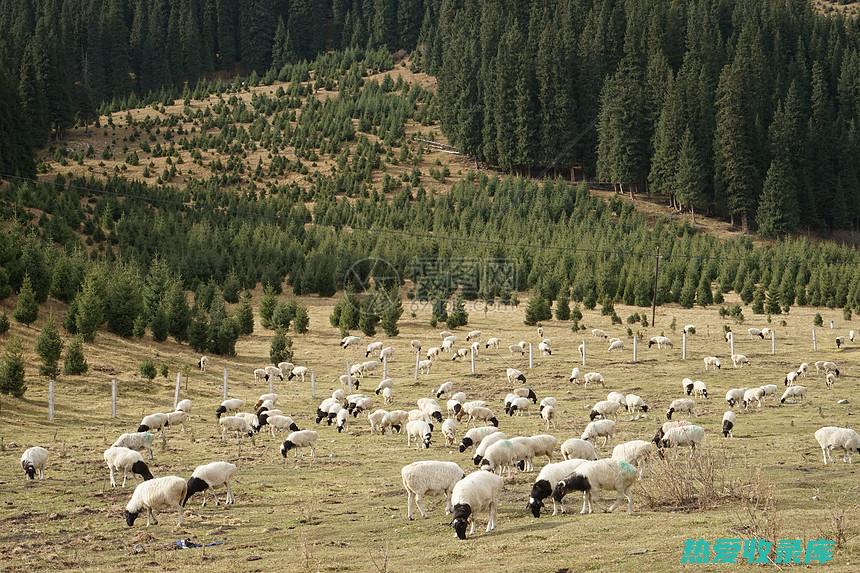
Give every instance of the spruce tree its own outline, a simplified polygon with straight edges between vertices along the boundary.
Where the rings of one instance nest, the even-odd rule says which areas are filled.
[[[777,159],[772,162],[765,181],[762,195],[759,204],[756,219],[759,234],[766,237],[779,237],[796,229],[798,222],[795,211],[796,203],[792,198],[797,196],[797,183],[792,169],[785,161]]]
[[[40,333],[36,340],[35,349],[41,360],[40,370],[40,374],[47,377],[52,378],[56,377],[59,373],[58,363],[62,353],[63,343],[53,316],[49,316]]]
[[[681,142],[680,151],[677,163],[677,172],[675,176],[675,190],[678,203],[683,209],[689,209],[695,223],[695,211],[703,208],[705,204],[704,187],[705,175],[698,154],[698,150],[691,131],[688,127]]]
[[[550,320],[552,317],[550,303],[539,291],[535,290],[531,293],[525,314],[524,324],[531,326],[535,325],[541,321]]]
[[[24,381],[25,377],[25,364],[21,344],[18,339],[14,338],[7,342],[2,362],[0,362],[0,393],[11,395],[17,398],[22,397],[26,391],[27,387]]]
[[[254,325],[254,315],[251,301],[253,297],[249,291],[244,291],[241,297],[241,301],[236,311],[236,317],[239,322],[241,335],[249,335],[253,333]]]
[[[557,300],[555,314],[558,321],[565,321],[569,320],[571,315],[569,295],[567,289],[563,289],[559,294]]]
[[[387,337],[396,337],[399,333],[398,322],[403,313],[403,307],[398,288],[393,288],[389,295],[390,299],[381,315],[381,325]]]
[[[17,322],[24,324],[28,326],[36,320],[38,315],[38,306],[29,275],[25,276],[18,294],[18,298],[13,312],[13,316]]]
[[[0,335],[6,334],[10,328],[10,322],[7,314],[4,311],[0,316]]]
[[[280,362],[288,362],[292,361],[293,357],[292,342],[291,338],[287,336],[284,330],[280,328],[276,330],[271,343],[269,356],[271,363],[276,364]]]
[[[259,312],[263,326],[268,328],[273,313],[278,303],[277,296],[269,285],[266,285],[263,290],[263,295],[260,301]]]
[[[298,334],[305,334],[308,332],[309,322],[309,316],[307,307],[298,303],[295,310],[294,325],[295,332]]]
[[[239,300],[239,294],[241,287],[236,271],[231,269],[224,281],[222,288],[223,297],[226,302],[233,304],[237,303]]]

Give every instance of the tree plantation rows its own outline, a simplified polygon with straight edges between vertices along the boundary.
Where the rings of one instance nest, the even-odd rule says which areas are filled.
[[[525,3],[473,2],[443,2],[439,30],[443,52],[441,65],[431,70],[439,76],[439,107],[443,129],[455,145],[486,163],[517,173],[568,173],[571,166],[582,165],[587,175],[635,189],[668,195],[678,208],[730,217],[745,230],[755,228],[769,237],[802,228],[853,229],[860,223],[860,184],[856,163],[860,146],[860,29],[857,19],[817,14],[806,0],[763,2],[752,0],[637,1],[611,0],[542,0]]]

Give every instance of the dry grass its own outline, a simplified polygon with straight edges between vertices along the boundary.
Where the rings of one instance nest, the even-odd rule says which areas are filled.
[[[630,352],[608,355],[603,344],[589,337],[589,369],[605,374],[607,389],[571,385],[566,380],[583,336],[571,333],[569,325],[552,321],[543,325],[556,350],[551,357],[535,357],[535,368],[505,352],[482,351],[476,377],[468,375],[468,363],[439,360],[430,375],[414,381],[409,339],[438,340],[438,329],[429,329],[427,309],[407,307],[390,372],[396,383],[392,408],[408,408],[448,378],[472,397],[490,400],[498,411],[508,386],[503,373],[507,365],[524,369],[539,397],[552,395],[559,398],[557,435],[561,440],[581,434],[591,405],[612,390],[642,395],[653,408],[646,419],[632,422],[622,415],[615,438],[600,454],[609,455],[614,444],[636,438],[651,439],[670,400],[679,397],[681,377],[701,378],[708,384],[712,399],[698,401],[696,422],[707,430],[706,442],[699,459],[690,465],[683,450],[664,470],[655,460],[634,493],[635,513],[531,517],[524,509],[534,474],[517,474],[505,483],[496,532],[460,542],[455,539],[440,497],[428,498],[429,519],[406,522],[399,467],[417,459],[452,460],[472,471],[471,459],[435,438],[430,450],[407,449],[403,435],[370,436],[366,418],[352,419],[347,433],[312,425],[316,404],[333,390],[348,361],[363,358],[363,351],[343,351],[327,319],[333,300],[305,298],[311,314],[311,333],[295,339],[296,363],[309,365],[316,372],[316,398],[306,383],[276,383],[283,409],[304,426],[321,431],[317,461],[282,459],[276,451],[281,440],[259,435],[255,446],[220,442],[213,412],[220,399],[223,367],[229,369],[231,395],[250,401],[267,389],[252,382],[251,370],[266,363],[271,333],[258,326],[255,334],[241,341],[235,359],[212,357],[205,375],[191,368],[182,396],[195,401],[190,432],[171,432],[167,448],[155,445],[154,474],[188,476],[195,465],[220,458],[239,464],[235,506],[200,506],[200,499],[189,502],[185,527],[177,529],[171,515],[163,515],[159,526],[126,528],[121,513],[132,489],[110,489],[101,453],[119,433],[135,428],[142,414],[170,409],[176,371],[193,365],[197,358],[185,346],[141,340],[126,341],[104,333],[85,349],[93,370],[86,376],[59,380],[55,421],[46,422],[46,383],[37,377],[33,355],[28,356],[29,391],[25,399],[0,398],[0,561],[5,571],[58,570],[107,572],[122,569],[270,571],[486,570],[509,571],[625,571],[644,566],[655,572],[676,571],[684,539],[769,535],[807,539],[825,534],[842,541],[830,571],[856,571],[857,505],[852,503],[860,470],[857,464],[823,465],[812,432],[823,424],[856,425],[858,347],[836,352],[831,331],[819,329],[819,352],[812,354],[809,336],[815,309],[793,309],[784,328],[775,317],[779,353],[771,356],[769,342],[738,335],[736,349],[753,358],[751,368],[704,373],[701,356],[728,354],[716,309],[658,308],[657,325],[642,334],[665,333],[675,339],[676,351],[641,350],[640,364],[630,364]],[[780,382],[785,372],[802,361],[837,359],[844,373],[831,393],[814,371],[803,381],[809,388],[809,403],[781,406],[769,399],[761,410],[739,413],[733,440],[719,435],[726,388]],[[502,337],[505,345],[522,338],[537,343],[535,328],[522,326],[523,306],[518,309],[471,312],[470,328]],[[23,449],[32,444],[45,444],[54,454],[45,482],[26,482],[17,462]],[[503,417],[500,426],[511,435],[542,433],[544,428],[538,416]],[[144,357],[170,365],[170,380],[141,381],[135,373]],[[699,332],[689,339],[689,361],[680,359],[680,335],[668,329],[673,317],[678,325],[696,323]],[[583,324],[623,336],[623,331],[595,312],[586,312]],[[110,419],[110,377],[120,379],[120,418]],[[173,550],[173,541],[184,538],[225,544],[203,549]],[[31,353],[43,316],[34,328],[12,327]],[[679,490],[658,487],[660,475],[690,477]],[[843,327],[841,312],[817,309]],[[747,313],[749,326],[764,326],[765,319]],[[622,318],[638,309],[615,307]],[[366,381],[371,392],[379,378]]]

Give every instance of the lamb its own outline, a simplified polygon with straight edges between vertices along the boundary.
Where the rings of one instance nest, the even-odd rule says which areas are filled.
[[[277,364],[277,368],[281,371],[281,379],[283,379],[283,376],[288,376],[296,366],[293,363],[284,361]]]
[[[235,432],[237,436],[237,440],[241,443],[243,433],[244,434],[251,438],[252,444],[254,441],[254,429],[245,417],[236,415],[237,416],[224,416],[219,419],[219,424],[221,427],[222,433],[221,437],[222,441],[225,439],[227,432]]]
[[[533,484],[527,508],[531,510],[532,514],[535,518],[539,518],[541,509],[544,505],[543,500],[552,495],[554,485],[565,478],[569,476],[583,464],[586,460],[577,458],[569,459],[566,458],[565,461],[547,464],[540,471]],[[557,515],[560,508],[562,514],[566,512],[563,503],[553,499],[553,511],[552,515]]]
[[[181,527],[183,523],[183,503],[186,497],[187,489],[187,483],[183,478],[176,476],[166,476],[142,482],[135,489],[130,500],[126,506],[124,516],[128,526],[132,527],[141,511],[145,511],[147,518],[147,526],[158,523],[155,516],[155,510],[162,511],[175,509],[178,513],[178,521],[177,526]]]
[[[393,388],[394,380],[390,378],[386,378],[381,380],[377,386],[375,390],[375,394],[378,395],[385,389],[389,389]]]
[[[499,422],[495,414],[489,408],[483,407],[474,407],[468,412],[469,416],[467,422],[467,426],[471,424],[473,420],[475,421],[488,422],[492,424],[493,426],[498,427]]]
[[[742,367],[745,365],[750,365],[751,363],[747,356],[740,354],[734,354],[730,356],[733,363],[734,368]]]
[[[371,434],[379,433],[383,434],[385,433],[385,429],[382,425],[385,415],[389,413],[386,410],[378,409],[368,413],[367,417],[370,425],[370,430]]]
[[[725,399],[729,406],[733,408],[736,404],[740,404],[743,400],[743,397],[746,390],[745,388],[735,388],[729,390],[726,394]]]
[[[441,423],[443,419],[440,406],[436,400],[431,398],[419,398],[417,401],[418,408],[424,412],[427,417],[435,419],[437,422]]]
[[[204,355],[199,358],[197,365],[201,372],[205,372],[208,364],[208,357]]]
[[[560,450],[563,460],[575,459],[594,460],[598,459],[597,451],[591,442],[578,438],[570,438],[561,444]]]
[[[522,416],[523,412],[528,412],[532,403],[528,398],[522,397],[517,397],[511,401],[508,411],[509,416],[517,415]]]
[[[360,341],[360,337],[356,336],[347,336],[341,339],[340,345],[344,350],[356,344]]]
[[[595,372],[590,372],[585,374],[584,379],[584,386],[587,387],[591,383],[600,383],[605,389],[605,381],[603,375],[599,373]]]
[[[348,416],[349,412],[344,407],[336,414],[336,426],[338,433],[340,433],[347,429]],[[293,428],[289,428],[294,431],[298,429],[298,427]]]
[[[446,402],[446,406],[448,417],[458,417],[458,419],[463,407],[460,401],[452,398]]]
[[[290,381],[297,376],[301,378],[301,382],[304,383],[306,375],[311,371],[305,366],[297,366],[292,370],[288,376],[287,380]]]
[[[512,384],[516,381],[522,382],[526,382],[526,378],[524,373],[516,369],[512,368],[506,368],[506,374],[508,382]]]
[[[615,432],[615,422],[611,420],[602,420],[596,420],[589,423],[580,438],[587,441],[592,441],[599,436],[604,438],[602,446],[600,447],[605,447]]]
[[[719,358],[715,356],[708,356],[703,358],[705,369],[707,371],[709,367],[715,370],[721,369],[721,363]]]
[[[143,432],[155,430],[160,430],[166,426],[167,426],[168,420],[167,415],[162,413],[156,413],[145,416],[141,421],[137,430],[137,432]]]
[[[480,400],[474,400],[463,403],[460,412],[456,416],[459,422],[464,415],[468,415],[472,409],[479,407],[487,407],[488,405],[486,401]]]
[[[105,450],[103,456],[110,473],[111,486],[116,487],[115,471],[122,471],[123,475],[122,487],[125,487],[129,471],[142,477],[144,481],[154,478],[139,452],[123,447],[116,447],[112,446]]]
[[[763,333],[762,330],[755,328],[748,328],[747,331],[751,339],[757,336],[764,340],[765,337]]]
[[[722,431],[725,438],[733,437],[732,430],[736,422],[736,414],[731,410],[727,410],[729,411],[724,412],[722,419]]]
[[[638,420],[640,417],[639,412],[648,413],[649,407],[642,398],[634,394],[628,394],[625,398],[626,408],[629,413],[633,414],[633,418],[630,420]]]
[[[597,338],[608,339],[609,338],[607,334],[604,330],[597,328],[591,330],[591,333],[593,337]]]
[[[580,373],[580,369],[578,367],[574,367],[571,372],[571,374],[569,378],[569,382],[574,382],[578,384],[579,382]]]
[[[664,336],[654,336],[649,339],[648,348],[650,349],[654,345],[656,345],[658,349],[662,349],[665,347],[669,348],[673,348],[673,344],[669,338]]]
[[[708,399],[708,392],[706,384],[700,380],[695,380],[693,388],[693,395],[702,397],[703,398]]]
[[[465,359],[465,357],[469,355],[470,350],[465,348],[461,348],[454,352],[454,353],[451,360],[454,361],[458,359]]]
[[[471,523],[470,533],[474,535],[475,527],[475,515],[481,511],[487,511],[489,515],[486,531],[489,532],[494,530],[496,526],[496,503],[503,486],[502,478],[491,473],[480,471],[475,471],[457,482],[453,489],[451,500],[453,507],[453,517],[452,526],[458,538],[462,540],[466,539],[466,528]]]
[[[556,398],[552,397],[544,397],[540,402],[540,412],[543,412],[543,409],[547,407],[554,407],[558,404]]]
[[[193,495],[198,492],[203,492],[203,499],[202,506],[205,506],[206,500],[206,494],[209,489],[224,485],[226,489],[226,496],[225,505],[233,504],[235,500],[229,482],[238,470],[237,466],[231,463],[222,461],[217,461],[206,464],[197,466],[193,472],[191,477],[188,481],[186,494],[182,504],[184,506]],[[220,502],[214,491],[210,491],[211,494],[215,501],[216,505]]]
[[[439,386],[435,392],[436,399],[440,398],[444,394],[450,394],[454,387],[454,383],[451,381],[447,381]]]
[[[175,410],[178,411],[183,411],[190,414],[192,410],[192,401],[188,399],[183,399],[177,403]]]
[[[694,384],[693,380],[689,378],[684,378],[682,381],[682,387],[686,395],[692,395]]]
[[[821,366],[826,373],[831,372],[835,373],[835,375],[839,376],[840,372],[835,362],[829,361],[824,361]]]
[[[446,445],[453,446],[456,440],[456,435],[457,421],[453,418],[446,418],[442,425],[442,432],[446,440]]]
[[[244,404],[244,400],[240,399],[227,399],[229,400],[224,400],[216,410],[216,418],[220,419],[222,415],[228,412],[237,412]]]
[[[26,475],[28,480],[34,480],[37,470],[39,473],[39,479],[44,480],[46,475],[45,470],[49,454],[48,450],[39,446],[27,448],[22,455],[20,460],[22,468]]]
[[[526,441],[526,438],[520,437],[520,439],[516,438],[499,440],[486,448],[481,464],[491,471],[496,471],[500,474],[507,470],[509,475],[515,462],[527,460],[533,456],[531,444]]]
[[[616,341],[611,342],[608,348],[607,352],[623,351],[624,347],[623,342],[619,340],[614,340]]]
[[[760,387],[746,390],[744,394],[743,399],[744,409],[748,409],[751,403],[754,401],[757,403],[757,407],[761,409],[762,403],[762,399],[764,396],[764,392]]]
[[[696,333],[696,329],[695,325],[691,324],[690,324],[683,326],[682,332],[688,335],[695,335]]]
[[[465,339],[467,342],[470,341],[479,341],[481,336],[481,332],[477,330],[471,330],[467,335]]]
[[[822,450],[825,466],[829,459],[832,463],[832,449],[837,448],[842,449],[844,453],[843,462],[847,463],[851,463],[851,457],[852,451],[860,452],[860,435],[854,430],[849,428],[835,427],[823,427],[816,431],[814,435]]]
[[[695,405],[695,401],[691,399],[676,399],[671,402],[666,415],[668,420],[671,420],[674,412],[686,412],[694,416],[696,415],[694,411]]]
[[[526,344],[523,340],[518,343],[519,344],[509,345],[509,350],[511,354],[519,353],[521,357],[525,354]]]
[[[265,406],[268,409],[273,407],[277,403],[278,395],[274,393],[269,393],[260,395],[254,407],[255,412]]]
[[[114,442],[113,447],[123,447],[137,451],[147,450],[149,454],[149,459],[152,460],[153,458],[152,448],[151,448],[154,436],[151,432],[136,432],[134,433],[124,433]]]
[[[419,373],[426,374],[430,374],[432,363],[433,362],[429,359],[419,361],[418,365]]]
[[[652,442],[641,440],[633,440],[617,445],[613,450],[611,459],[616,460],[622,460],[632,465],[638,469],[638,474],[641,479],[645,465],[649,458],[651,458],[656,451],[655,446]]]
[[[420,352],[422,345],[421,341],[416,339],[412,339],[410,343],[411,349],[416,353]]]
[[[404,466],[401,470],[402,483],[407,493],[407,520],[413,520],[413,502],[417,507],[422,517],[426,519],[427,515],[421,503],[423,496],[430,492],[441,492],[445,495],[446,501],[445,510],[446,514],[450,514],[452,510],[451,503],[451,497],[455,484],[464,478],[465,474],[458,464],[450,461],[418,461]]]
[[[181,426],[182,431],[185,432],[185,424],[187,420],[187,412],[180,410],[179,410],[166,414],[167,418],[167,421],[165,425],[170,427]]]
[[[787,387],[780,400],[780,404],[784,404],[788,398],[797,398],[801,400],[805,400],[807,388],[804,386],[798,385]]]
[[[415,439],[417,449],[421,449],[422,443],[425,449],[429,449],[431,441],[433,426],[427,422],[420,420],[413,420],[408,422],[406,426],[407,440],[407,446],[411,445],[413,437]]]
[[[621,406],[618,402],[611,400],[604,400],[598,402],[593,406],[589,417],[592,421],[599,417],[605,419],[611,417],[617,419],[617,413]]]
[[[501,342],[499,338],[497,337],[491,337],[486,341],[485,346],[486,349],[492,348],[497,349],[499,348]]]
[[[427,360],[431,360],[436,357],[441,353],[441,348],[437,347],[432,347],[427,350],[426,356]]]
[[[787,373],[784,379],[784,385],[789,386],[794,385],[799,375],[797,371],[792,371]]]
[[[384,402],[387,405],[392,403],[393,399],[392,400],[392,395],[393,393],[392,388],[388,387],[390,388],[384,388],[382,393]]]
[[[261,426],[266,425],[268,426],[272,437],[275,437],[276,431],[284,431],[286,430],[295,431],[299,430],[299,428],[292,418],[284,415],[278,414],[270,415],[267,411],[259,416]],[[343,408],[341,411],[346,412]]]
[[[400,433],[403,426],[409,421],[407,412],[403,410],[395,410],[390,412],[383,418],[382,427],[385,428],[391,428],[398,433]]]
[[[499,432],[498,428],[495,426],[485,426],[473,428],[467,431],[460,443],[459,450],[462,453],[470,447],[479,445],[484,438],[494,433]]]
[[[567,478],[558,482],[553,491],[553,499],[560,503],[565,495],[571,491],[584,491],[584,499],[581,514],[589,514],[593,512],[594,489],[605,489],[617,491],[618,495],[615,502],[608,508],[608,512],[612,512],[623,499],[627,499],[627,513],[631,515],[633,508],[632,489],[637,479],[637,472],[635,468],[624,460],[604,459],[593,461],[585,461]]]
[[[383,346],[383,342],[379,341],[375,341],[367,345],[366,350],[365,356],[366,358],[375,353],[380,351]]]
[[[473,457],[474,465],[479,466],[482,462],[487,448],[498,441],[504,439],[508,439],[508,436],[503,432],[499,431],[490,434],[483,439],[475,448],[475,453]]]
[[[541,409],[540,414],[542,418],[545,422],[545,426],[546,430],[549,430],[551,426],[557,426],[555,422],[555,406],[547,406]]]
[[[548,355],[552,355],[552,350],[550,345],[547,341],[543,341],[538,344],[538,349],[541,355],[541,356]]]
[[[311,430],[299,430],[290,433],[280,447],[280,452],[282,457],[286,458],[288,452],[292,449],[296,449],[296,457],[298,457],[298,449],[308,447],[311,451],[311,461],[315,461],[315,448],[318,437],[318,432]]]
[[[704,438],[705,433],[704,429],[700,426],[689,424],[667,430],[658,447],[662,448],[666,448],[678,446],[690,446],[690,456],[692,456],[697,446],[701,444]]]
[[[382,362],[393,359],[394,353],[394,347],[384,347],[380,352],[379,357],[379,361]]]
[[[442,341],[441,347],[442,351],[446,352],[450,352],[453,351],[453,347],[455,340],[451,339],[446,339]]]

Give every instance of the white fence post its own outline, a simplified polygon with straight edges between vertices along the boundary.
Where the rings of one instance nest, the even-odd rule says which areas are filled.
[[[582,345],[582,367],[586,366],[586,353],[587,355],[586,347],[586,343],[584,339],[583,338]]]
[[[228,396],[228,374],[227,369],[225,366],[223,373],[223,391],[222,396],[223,394],[223,400],[226,400]]]
[[[48,420],[53,422],[54,416],[54,412],[55,386],[54,381],[50,379],[48,389]]]
[[[420,350],[417,350],[416,353],[415,363],[414,378],[416,381],[418,380],[419,370]]]
[[[687,358],[687,335],[686,331],[682,331],[682,360],[686,360]]]
[[[533,369],[534,365],[533,364],[533,347],[532,343],[529,343],[529,369]]]
[[[384,379],[388,378],[388,358],[387,354],[383,356],[383,373],[382,378]]]
[[[315,374],[313,370],[311,370],[310,382],[311,388],[311,396],[314,400],[316,397],[316,391]]]
[[[633,364],[637,363],[638,347],[638,336],[634,335],[633,338]]]
[[[174,401],[174,409],[175,411],[179,401],[180,393],[181,375],[180,373],[177,373],[175,388]]]
[[[775,354],[776,343],[775,340],[776,338],[775,331],[771,331],[771,355]]]
[[[117,417],[117,383],[116,379],[112,379],[111,407],[111,415],[114,419]]]
[[[734,355],[735,354],[734,347],[734,336],[733,332],[729,332],[729,343],[730,355]]]
[[[269,393],[273,393],[273,378],[270,374],[268,381],[268,391]]]
[[[812,330],[812,343],[813,351],[816,351],[817,349],[816,332],[814,328]]]
[[[474,347],[471,347],[471,374],[474,375],[476,374],[476,356]]]

